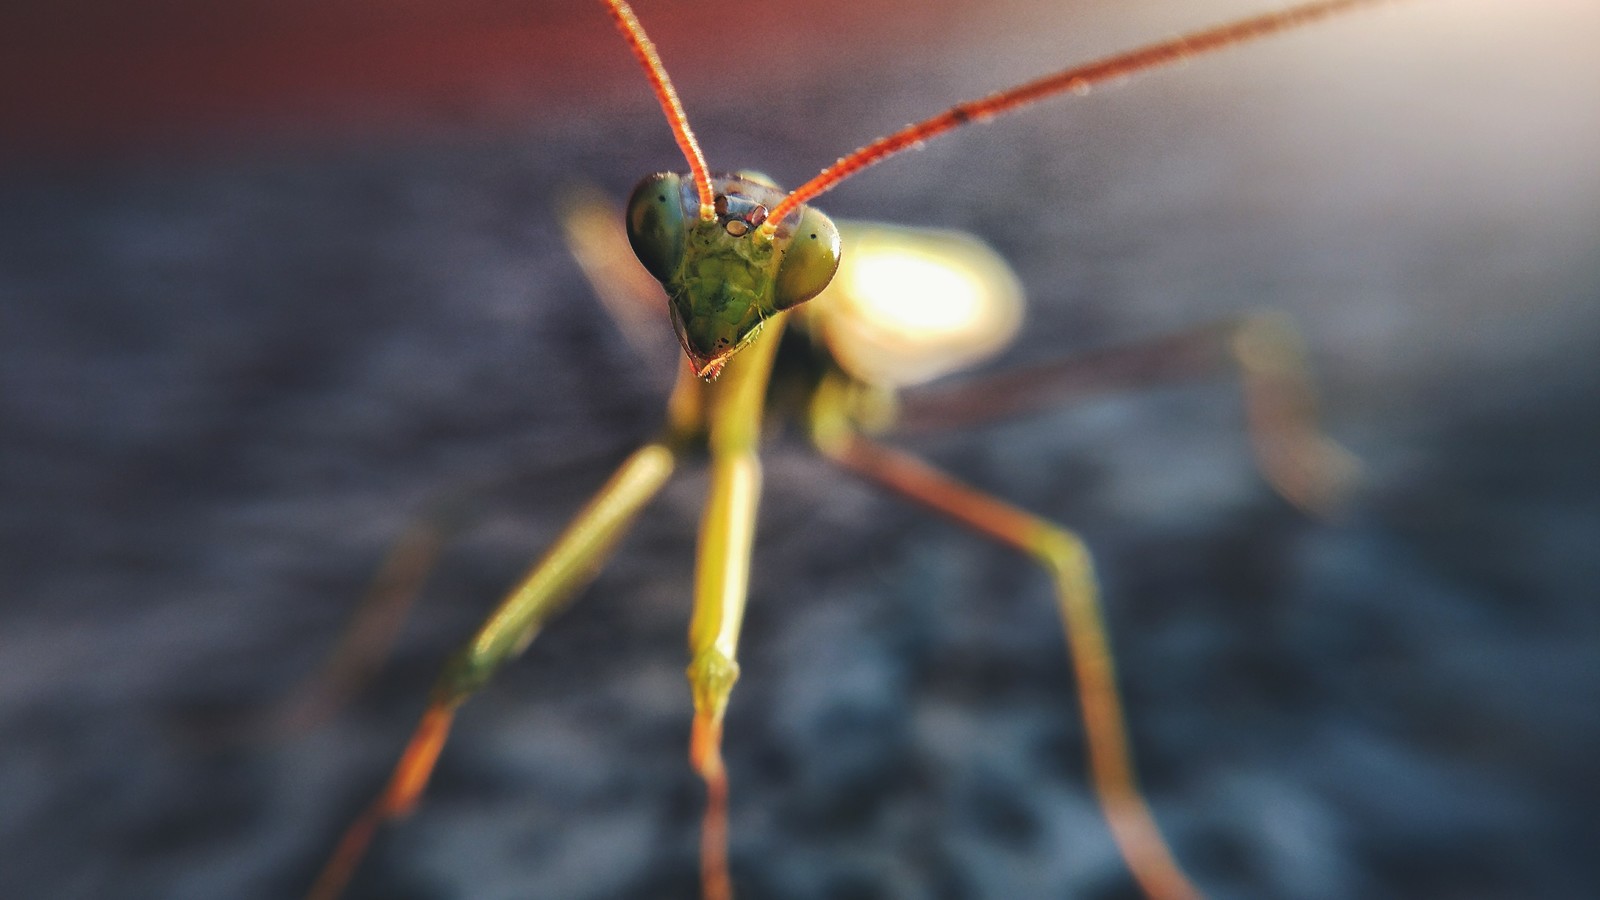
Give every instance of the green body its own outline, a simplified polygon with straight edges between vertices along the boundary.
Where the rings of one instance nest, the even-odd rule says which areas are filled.
[[[840,234],[824,214],[794,205],[767,179],[745,174],[707,178],[705,163],[653,46],[624,0],[606,0],[615,21],[653,82],[694,179],[662,173],[638,185],[626,211],[627,238],[640,262],[668,292],[670,318],[690,363],[676,384],[663,433],[627,459],[440,675],[426,712],[384,792],[347,831],[309,895],[316,900],[336,897],[381,821],[405,814],[423,792],[456,708],[526,646],[592,575],[686,454],[709,457],[709,490],[700,525],[688,672],[695,710],[690,755],[708,788],[700,867],[706,900],[732,900],[727,859],[727,779],[720,754],[723,715],[739,671],[735,653],[746,599],[762,473],[757,453],[770,397],[779,398],[785,414],[799,414],[817,450],[842,467],[1027,556],[1051,578],[1078,682],[1090,773],[1118,848],[1147,896],[1161,900],[1191,900],[1199,892],[1178,868],[1136,784],[1088,549],[1073,532],[975,490],[912,457],[861,436],[867,417],[862,399],[930,379],[988,354],[1015,328],[1015,321],[948,314],[985,305],[976,299],[1004,280],[983,261],[987,249],[967,257],[976,240],[889,234],[876,281],[910,299],[916,315],[879,317],[889,306],[855,306],[854,311],[808,315],[778,360],[787,312],[823,292],[840,266]],[[1007,402],[1057,390],[1192,377],[1220,361],[1234,361],[1244,386],[1254,436],[1264,469],[1285,496],[1313,505],[1336,494],[1343,452],[1317,434],[1294,341],[1260,321],[1170,338],[1160,350],[1186,352],[1201,365],[1150,366],[1148,352],[1102,354],[1074,367],[1037,367],[1000,382],[1002,396],[984,390],[983,414],[1003,413]],[[794,193],[794,202],[813,197],[860,169],[969,121],[983,120],[1068,89],[1079,89],[1305,24],[1376,0],[1322,0],[1165,41],[1080,67],[1069,68],[918,122],[847,155]],[[958,279],[928,272],[910,245],[943,247],[926,255],[962,261],[989,288],[966,290]],[[782,220],[767,221],[771,209],[789,210]]]
[[[720,754],[722,723],[739,671],[737,647],[746,604],[762,474],[758,453],[771,397],[778,400],[776,412],[804,421],[812,443],[833,461],[1030,557],[1051,576],[1077,671],[1089,734],[1091,769],[1111,826],[1134,869],[1168,885],[1162,897],[1193,896],[1169,856],[1133,779],[1089,555],[1076,535],[967,487],[916,461],[860,437],[862,400],[881,390],[841,368],[817,328],[801,327],[784,336],[795,294],[778,294],[785,277],[784,246],[775,241],[730,241],[726,220],[699,221],[675,233],[658,194],[648,195],[641,211],[640,192],[659,187],[658,177],[642,184],[629,211],[630,237],[638,250],[641,231],[663,238],[638,253],[648,269],[665,271],[673,319],[690,358],[672,394],[664,431],[629,458],[454,660],[436,687],[429,714],[446,716],[501,665],[519,653],[588,578],[685,456],[705,455],[709,468],[708,490],[699,529],[687,672],[694,709],[690,759],[707,783],[709,800],[702,858],[707,882],[726,881],[726,776]],[[835,232],[831,259],[824,259],[830,279],[838,257]],[[826,279],[802,299],[821,291]]]
[[[679,176],[652,176],[637,189],[627,217],[628,237],[641,261],[669,292],[672,318],[689,357],[670,398],[665,426],[658,436],[630,455],[447,666],[388,786],[350,830],[311,891],[314,900],[336,897],[378,823],[409,811],[426,784],[456,708],[531,642],[545,624],[583,587],[682,461],[704,458],[710,473],[698,538],[688,674],[694,710],[690,757],[709,789],[701,862],[708,897],[730,897],[726,864],[727,778],[720,754],[722,723],[739,671],[737,648],[746,602],[762,477],[758,448],[773,418],[801,424],[814,447],[837,464],[1027,556],[1050,576],[1076,672],[1092,779],[1120,850],[1149,896],[1192,899],[1197,893],[1170,856],[1135,781],[1089,554],[1076,534],[960,483],[916,459],[862,436],[892,421],[896,390],[972,363],[1010,332],[1011,278],[993,252],[967,236],[870,224],[852,231],[857,258],[840,268],[839,236],[825,216],[806,209],[796,215],[801,228],[759,229],[763,205],[776,190],[752,178],[724,178],[719,184],[742,193],[719,195],[715,218],[703,219]],[[1235,363],[1243,382],[1263,467],[1285,496],[1312,499],[1328,495],[1341,453],[1316,432],[1295,346],[1278,323],[1254,320],[1169,338],[1158,356]],[[1040,366],[999,381],[1000,395],[985,387],[950,392],[946,402],[979,397],[986,414],[1006,414],[1005,404],[1092,382],[1101,388],[1197,374],[1186,367],[1149,370],[1149,347],[1086,358],[1078,366]],[[866,284],[882,282],[924,312],[948,305],[940,290],[969,279],[985,284],[982,316],[879,319],[892,304],[875,302]],[[913,277],[911,260],[936,257],[944,267],[930,277]],[[838,268],[839,284],[802,310],[792,309],[826,288]],[[887,279],[856,277],[886,267],[896,275]]]

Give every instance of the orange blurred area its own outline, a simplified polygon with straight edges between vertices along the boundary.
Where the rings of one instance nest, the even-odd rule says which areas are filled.
[[[510,129],[542,116],[567,114],[642,94],[640,77],[597,2],[578,0],[466,0],[445,4],[423,0],[232,0],[155,0],[134,4],[95,0],[19,0],[0,9],[0,159],[94,159],[136,150],[247,146],[261,138],[314,140],[414,132],[445,126]],[[981,91],[1060,65],[1283,4],[1217,0],[1162,5],[1083,0],[1064,10],[1044,10],[1024,0],[927,4],[903,0],[817,0],[795,5],[653,0],[637,9],[682,90],[720,97],[773,89],[839,68],[863,73],[858,88],[869,91],[873,75],[942,60],[949,69],[993,74]],[[1420,55],[1442,43],[1480,41],[1487,32],[1538,55],[1553,23],[1572,39],[1596,28],[1591,4],[1556,1],[1508,8],[1475,0],[1418,0],[1396,6],[1404,17],[1416,6],[1434,26],[1404,31]],[[1353,18],[1388,15],[1380,9]]]
[[[599,4],[558,0],[470,0],[447,4],[414,1],[346,0],[342,2],[159,0],[133,5],[81,0],[56,3],[27,0],[0,13],[0,158],[45,155],[95,156],[130,148],[248,139],[262,133],[361,133],[411,129],[439,122],[514,123],[543,110],[639,87],[638,77]],[[819,0],[797,12],[762,10],[779,21],[771,30],[749,27],[750,6],[728,0],[691,4],[650,4],[641,12],[655,40],[675,50],[668,65],[679,80],[732,75],[743,85],[766,83],[814,64],[816,48],[843,35],[870,53],[884,34],[867,26],[874,20],[893,20],[893,34],[929,27],[959,34],[936,20],[981,14],[973,8]],[[770,33],[783,34],[781,46],[764,39]]]

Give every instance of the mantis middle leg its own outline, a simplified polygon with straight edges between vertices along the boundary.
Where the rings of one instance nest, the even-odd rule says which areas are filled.
[[[818,440],[819,449],[834,462],[1026,555],[1048,572],[1054,584],[1075,674],[1089,751],[1090,777],[1118,848],[1143,891],[1154,900],[1194,900],[1202,895],[1177,864],[1137,784],[1091,559],[1084,542],[1074,533],[964,485],[913,456],[844,431]]]

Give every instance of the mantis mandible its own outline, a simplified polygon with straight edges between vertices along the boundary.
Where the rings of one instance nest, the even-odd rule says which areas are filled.
[[[1002,347],[1016,327],[1020,298],[1003,261],[971,237],[834,222],[808,202],[871,165],[951,130],[1029,105],[1326,19],[1383,0],[1325,0],[1214,27],[1072,68],[949,109],[854,150],[790,193],[755,173],[714,174],[708,167],[656,50],[625,0],[602,0],[647,75],[690,172],[648,176],[635,190],[625,213],[627,241],[643,266],[666,289],[668,318],[686,355],[659,435],[631,454],[445,668],[387,786],[346,832],[309,894],[319,900],[339,896],[380,824],[410,812],[423,792],[461,704],[516,655],[590,578],[640,512],[685,459],[706,458],[710,482],[698,539],[687,669],[693,703],[690,762],[707,787],[701,846],[702,891],[709,900],[733,896],[727,851],[729,781],[721,753],[724,717],[740,670],[737,656],[762,477],[758,452],[767,421],[795,422],[825,459],[1032,559],[1052,580],[1074,668],[1088,747],[1089,776],[1118,849],[1143,893],[1160,900],[1201,896],[1168,847],[1137,783],[1090,556],[1077,534],[966,485],[872,436],[892,426],[898,391],[975,363]],[[930,398],[961,414],[996,415],[1039,405],[1098,371],[1102,382],[1134,384],[1233,366],[1244,387],[1254,447],[1264,475],[1285,498],[1312,511],[1331,503],[1351,464],[1314,426],[1310,394],[1291,334],[1272,319],[1183,333],[1151,347],[1005,375],[1004,385],[950,390]],[[579,256],[607,254],[604,239],[573,238]],[[914,296],[888,297],[868,284],[886,283]]]

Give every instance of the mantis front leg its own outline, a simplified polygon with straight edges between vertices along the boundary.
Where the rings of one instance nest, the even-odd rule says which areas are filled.
[[[695,708],[689,760],[707,785],[707,807],[703,824],[701,854],[702,888],[705,900],[728,900],[733,896],[728,866],[728,783],[720,751],[724,713],[738,675],[737,642],[744,612],[761,484],[761,467],[757,454],[766,392],[783,322],[782,317],[766,322],[766,333],[727,366],[719,380],[704,387],[704,412],[710,456],[710,483],[698,538],[694,606],[689,635],[690,663],[688,673]]]
[[[690,662],[688,673],[695,707],[689,760],[707,785],[707,807],[703,824],[701,858],[703,892],[706,900],[727,900],[733,895],[727,860],[727,778],[720,751],[723,718],[739,669],[736,659],[737,641],[745,604],[761,476],[759,461],[754,452],[744,451],[713,459],[710,473],[711,483],[701,526],[695,592],[695,609],[690,630]]]
[[[408,813],[424,790],[445,741],[457,707],[484,685],[499,667],[522,652],[552,615],[559,611],[577,590],[587,583],[618,542],[643,506],[658,493],[676,466],[677,451],[666,443],[652,442],[635,451],[567,527],[555,543],[448,664],[437,681],[424,714],[384,790],[348,828],[307,895],[307,900],[332,900],[340,895],[380,824]]]

